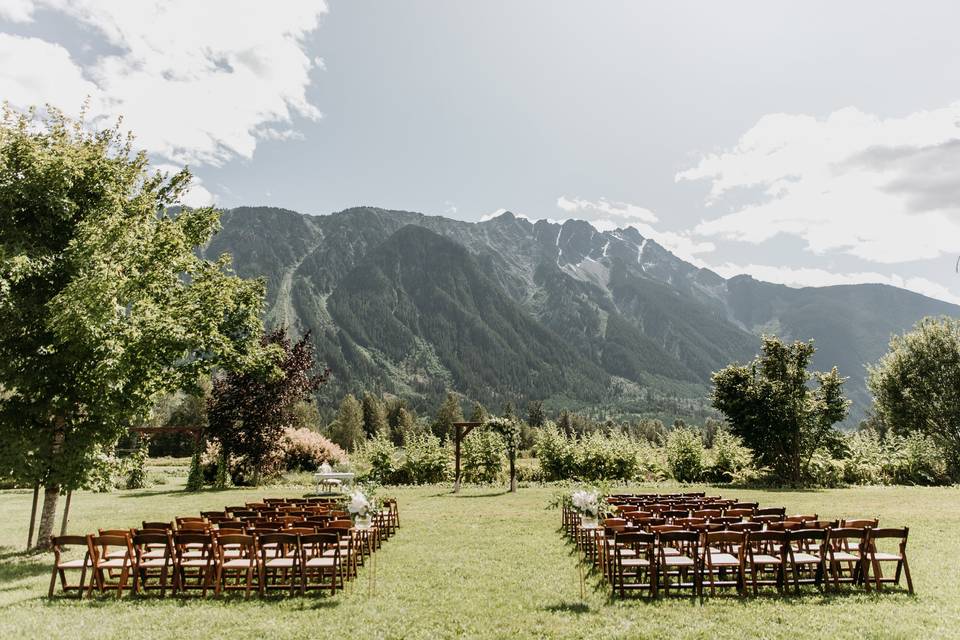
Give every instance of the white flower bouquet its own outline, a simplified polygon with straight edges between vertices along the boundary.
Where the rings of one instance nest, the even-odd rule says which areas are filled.
[[[353,492],[347,507],[348,512],[359,518],[368,518],[370,515],[372,510],[372,506],[370,501],[362,491],[358,489]]]
[[[572,493],[571,498],[571,502],[575,510],[584,516],[592,518],[598,518],[600,509],[599,504],[599,497],[596,491],[579,490]]]

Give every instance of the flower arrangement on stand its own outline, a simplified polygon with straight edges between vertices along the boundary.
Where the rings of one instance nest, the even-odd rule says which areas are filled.
[[[362,489],[356,489],[351,495],[347,508],[348,512],[354,517],[354,523],[357,528],[369,528],[371,524],[371,517],[373,510],[373,506],[371,501],[363,491]]]
[[[580,514],[581,520],[581,526],[596,526],[599,518],[601,509],[599,492],[595,490],[586,490],[583,489],[572,492],[570,499],[573,508]]]

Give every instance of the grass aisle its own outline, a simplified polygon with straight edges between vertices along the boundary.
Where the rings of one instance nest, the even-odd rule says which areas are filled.
[[[402,529],[378,554],[377,594],[368,594],[369,567],[363,570],[352,591],[329,597],[212,600],[140,598],[48,601],[45,596],[51,557],[22,555],[30,494],[0,491],[0,638],[98,638],[173,637],[206,638],[449,638],[711,638],[960,638],[960,567],[951,553],[960,541],[960,488],[865,488],[803,492],[725,492],[769,504],[783,504],[792,512],[816,512],[828,518],[877,514],[885,524],[911,525],[909,551],[918,595],[912,598],[905,594],[821,596],[811,591],[801,597],[745,599],[727,596],[708,599],[702,608],[683,600],[614,602],[595,576],[588,581],[586,601],[581,606],[576,556],[558,531],[559,513],[543,509],[555,489],[547,487],[526,488],[512,495],[495,488],[469,488],[457,497],[440,487],[399,489]],[[265,495],[299,495],[295,490],[232,491],[186,494],[175,484],[161,489],[75,496],[71,532],[89,531],[99,526],[136,526],[143,519],[155,520],[241,502]]]

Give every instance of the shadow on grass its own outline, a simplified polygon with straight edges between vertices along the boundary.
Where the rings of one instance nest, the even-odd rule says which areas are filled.
[[[580,602],[563,602],[557,604],[549,605],[542,607],[543,610],[552,613],[572,613],[578,615],[591,612],[588,604]]]
[[[492,498],[509,494],[510,492],[508,489],[491,493],[473,494],[468,494],[454,493],[450,491],[446,491],[433,495],[429,497],[449,498],[464,499],[487,498]]]

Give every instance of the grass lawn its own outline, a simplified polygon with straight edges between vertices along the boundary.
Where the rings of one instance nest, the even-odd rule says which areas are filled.
[[[954,547],[960,545],[960,488],[864,488],[803,492],[710,490],[770,505],[785,505],[789,512],[816,512],[827,518],[879,515],[882,525],[910,525],[909,553],[917,593],[819,595],[813,591],[798,597],[708,597],[703,606],[691,604],[690,599],[652,602],[611,600],[596,575],[590,579],[586,600],[581,604],[576,556],[558,530],[560,515],[543,507],[557,489],[531,486],[512,496],[497,488],[467,488],[457,497],[446,487],[397,488],[403,528],[378,554],[378,591],[369,595],[365,568],[352,592],[306,598],[274,596],[267,600],[228,597],[222,601],[149,597],[82,601],[45,598],[51,556],[23,556],[30,492],[0,491],[0,638],[128,638],[171,637],[194,638],[440,638],[453,637],[528,638],[690,638],[735,637],[786,638],[960,638],[960,567]],[[150,490],[74,495],[70,532],[86,532],[98,527],[137,526],[141,520],[171,519],[174,514],[189,514],[268,495],[301,495],[296,489],[236,490],[185,494],[177,480]]]

